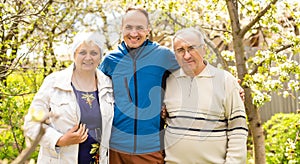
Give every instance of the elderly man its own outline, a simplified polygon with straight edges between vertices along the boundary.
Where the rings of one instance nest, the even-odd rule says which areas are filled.
[[[245,109],[239,92],[240,87],[236,79],[229,72],[218,69],[209,64],[203,57],[206,52],[206,48],[203,36],[199,31],[193,28],[187,28],[181,30],[176,33],[173,39],[173,46],[176,58],[181,68],[171,74],[167,80],[165,97],[164,101],[169,115],[167,118],[167,127],[165,137],[165,149],[166,155],[165,159],[166,163],[226,163],[235,164],[246,163],[246,144],[248,131],[246,121]]]

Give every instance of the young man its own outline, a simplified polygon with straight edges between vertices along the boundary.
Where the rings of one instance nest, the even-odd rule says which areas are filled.
[[[164,127],[160,116],[162,103],[163,83],[167,71],[175,70],[179,68],[173,53],[168,49],[157,44],[147,39],[150,29],[148,14],[145,10],[141,9],[129,8],[123,18],[122,23],[122,29],[123,41],[116,50],[107,55],[99,68],[106,74],[111,77],[113,84],[115,103],[114,116],[110,144],[110,163],[114,164],[129,163],[136,163],[140,164],[147,163],[164,163],[164,158],[161,150],[163,149],[163,135],[161,131]]]
[[[203,37],[199,31],[193,28],[181,29],[176,33],[173,39],[173,46],[176,58],[181,68],[170,75],[167,80],[166,87],[166,92],[164,101],[169,115],[167,118],[167,125],[165,136],[165,141],[166,163],[217,163],[240,164],[246,163],[246,144],[248,131],[246,121],[246,117],[244,105],[239,93],[240,87],[236,79],[229,72],[215,68],[208,63],[203,57],[205,53],[205,43]]]

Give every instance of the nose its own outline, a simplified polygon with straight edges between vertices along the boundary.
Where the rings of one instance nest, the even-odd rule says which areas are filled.
[[[138,33],[136,29],[134,28],[130,31],[130,35],[133,36],[137,36]]]
[[[191,58],[191,56],[190,52],[186,50],[183,56],[184,59],[187,60]]]
[[[91,59],[92,58],[92,54],[91,53],[87,53],[85,57],[85,59]]]

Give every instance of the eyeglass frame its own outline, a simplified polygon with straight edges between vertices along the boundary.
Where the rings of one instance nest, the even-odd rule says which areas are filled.
[[[186,49],[182,47],[175,50],[175,53],[181,55],[185,55],[187,51],[189,54],[194,53],[197,48],[201,48],[204,47],[204,44],[202,44],[200,45],[196,46],[198,45],[191,45],[186,48],[188,49]]]
[[[123,29],[124,30],[130,32],[134,30],[138,32],[143,32],[147,30],[147,27],[140,25],[134,26],[130,25],[126,25]]]

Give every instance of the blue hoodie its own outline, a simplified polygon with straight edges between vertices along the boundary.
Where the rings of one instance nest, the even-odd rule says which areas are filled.
[[[134,49],[129,52],[124,41],[119,45],[117,49],[106,56],[100,66],[100,69],[107,75],[111,77],[113,84],[115,103],[113,123],[110,144],[110,148],[128,153],[141,154],[153,152],[161,150],[163,141],[162,132],[163,127],[160,114],[161,110],[164,87],[165,82],[166,72],[175,70],[179,68],[173,52],[168,49],[148,40],[146,40],[141,47]]]

